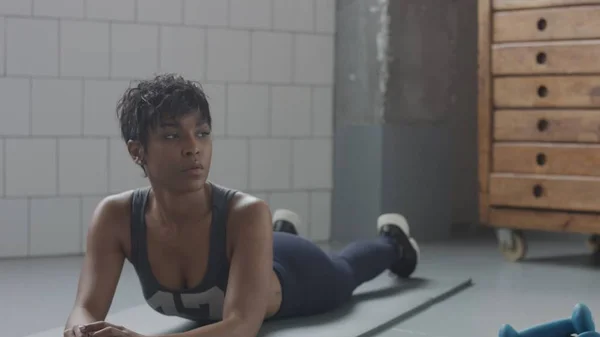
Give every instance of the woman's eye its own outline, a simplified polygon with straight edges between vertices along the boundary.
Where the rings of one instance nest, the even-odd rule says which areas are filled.
[[[166,139],[175,139],[179,138],[177,134],[175,133],[167,133],[169,134],[165,134],[164,137]],[[206,137],[210,135],[210,132],[198,132],[197,135],[197,137],[202,138]]]

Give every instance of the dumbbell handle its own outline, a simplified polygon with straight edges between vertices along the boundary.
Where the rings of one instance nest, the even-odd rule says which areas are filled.
[[[524,330],[518,333],[520,337],[562,337],[569,336],[576,333],[575,328],[570,318],[566,319],[567,318],[563,319],[538,325]]]

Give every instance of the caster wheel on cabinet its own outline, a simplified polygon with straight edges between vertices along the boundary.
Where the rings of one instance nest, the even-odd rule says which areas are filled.
[[[590,235],[586,241],[586,244],[588,248],[592,253],[593,254],[600,254],[600,235],[596,234],[592,234],[594,235]]]
[[[524,236],[522,232],[518,231],[508,230],[498,230],[498,239],[499,249],[504,256],[507,261],[516,262],[524,259],[527,253],[527,244]]]

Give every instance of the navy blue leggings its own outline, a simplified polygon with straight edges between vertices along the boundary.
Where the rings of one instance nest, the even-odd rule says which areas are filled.
[[[398,257],[394,243],[389,237],[379,237],[369,240],[357,241],[348,245],[340,252],[329,254],[312,242],[302,237],[282,232],[274,232],[274,268],[282,284],[282,304],[280,310],[273,318],[295,317],[319,314],[336,308],[350,299],[355,289],[363,283],[374,278],[386,270]]]

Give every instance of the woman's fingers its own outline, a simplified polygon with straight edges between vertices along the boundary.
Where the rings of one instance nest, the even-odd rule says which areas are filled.
[[[71,328],[64,331],[63,336],[64,337],[86,337],[82,330],[83,325],[77,325],[79,326],[74,326]]]
[[[117,328],[110,326],[109,326],[102,329],[91,334],[90,336],[95,337],[121,337],[125,336],[121,330]]]
[[[84,326],[83,332],[88,333],[99,331],[110,327],[114,328],[118,330],[122,330],[125,328],[122,326],[117,325],[104,321],[100,321],[96,322],[90,323]]]

